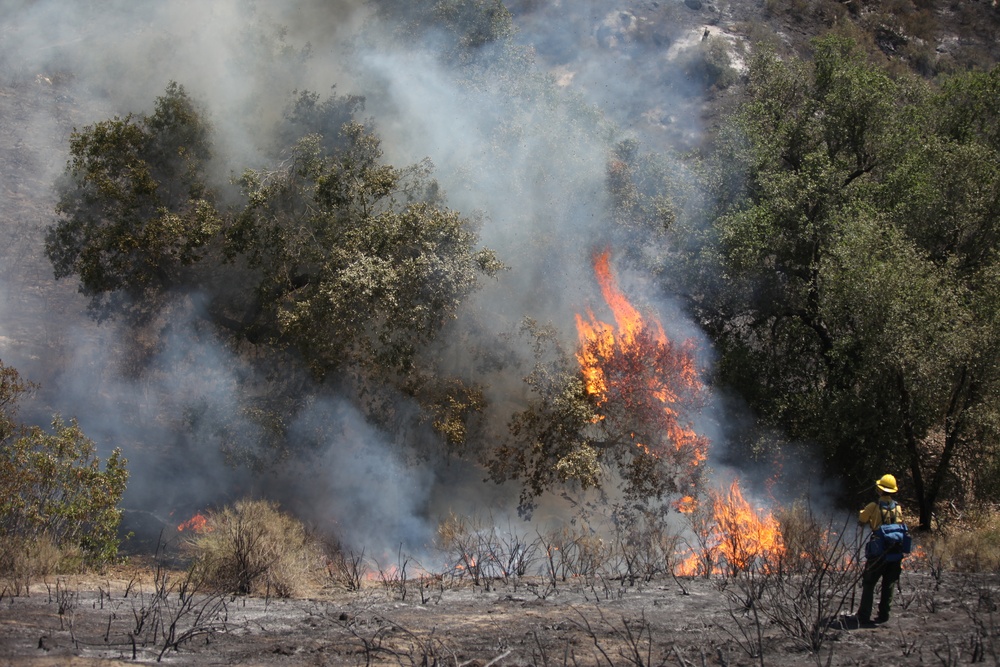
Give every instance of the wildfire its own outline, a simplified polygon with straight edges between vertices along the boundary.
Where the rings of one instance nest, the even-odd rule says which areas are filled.
[[[695,577],[702,573],[701,567],[703,562],[701,556],[697,553],[691,553],[683,560],[674,566],[674,574],[683,577]]]
[[[675,568],[676,575],[710,574],[715,568],[725,567],[732,571],[744,570],[758,564],[775,563],[785,550],[777,521],[769,511],[752,508],[735,480],[726,491],[710,491],[707,505],[698,502],[699,467],[707,458],[708,440],[696,434],[684,418],[687,411],[696,406],[704,389],[696,370],[693,341],[677,345],[668,338],[661,323],[654,317],[645,318],[620,290],[611,269],[608,250],[594,256],[594,271],[602,293],[616,324],[603,323],[590,309],[576,318],[580,347],[577,356],[587,393],[594,398],[598,414],[595,422],[624,428],[639,455],[657,463],[669,459],[680,498],[674,502],[674,509],[690,518],[697,543]]]
[[[708,441],[682,422],[686,403],[695,403],[703,388],[695,367],[693,341],[676,345],[669,340],[660,322],[654,318],[645,319],[620,290],[611,271],[609,250],[594,255],[594,271],[603,296],[615,320],[615,326],[602,321],[588,308],[586,317],[577,314],[576,321],[580,345],[577,355],[587,392],[594,397],[599,410],[598,421],[604,421],[617,404],[631,415],[646,419],[672,443],[679,467],[697,466],[707,458]],[[666,443],[661,440],[650,441],[632,432],[631,437],[639,450],[657,459],[664,455]]]
[[[207,532],[211,532],[213,529],[209,526],[207,517],[200,513],[196,513],[194,516],[178,525],[176,529],[180,532],[186,531],[186,530],[198,533]]]
[[[715,568],[725,567],[732,573],[749,569],[755,565],[767,568],[778,561],[784,553],[785,548],[778,522],[770,511],[764,508],[755,509],[745,498],[740,488],[738,480],[733,480],[727,491],[717,490],[709,491],[709,504],[705,512],[693,499],[686,509],[692,518],[692,526],[699,544],[689,552],[673,570],[680,576],[692,576],[709,573]]]
[[[727,493],[711,492],[714,518],[720,537],[719,550],[722,557],[732,570],[745,570],[757,562],[767,563],[772,562],[783,552],[783,545],[778,523],[771,512],[763,509],[755,510],[745,499],[739,487],[738,481],[734,479]]]
[[[679,512],[683,514],[690,514],[695,511],[697,504],[696,500],[693,496],[687,495],[681,498],[674,503],[674,508]]]
[[[455,564],[455,571],[463,571],[467,569],[472,569],[477,566],[477,562],[475,557],[471,555],[463,555],[462,558],[463,563]]]

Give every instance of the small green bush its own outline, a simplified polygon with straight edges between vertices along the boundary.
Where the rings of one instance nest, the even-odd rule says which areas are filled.
[[[31,385],[21,380],[17,371],[0,363],[0,523],[0,533],[4,538],[0,553],[0,572],[26,574],[25,568],[41,575],[53,570],[65,571],[86,566],[101,566],[118,558],[118,533],[122,512],[117,506],[124,493],[128,476],[125,460],[117,448],[107,459],[102,470],[95,443],[86,437],[76,422],[65,423],[58,415],[53,420],[51,434],[40,428],[19,426],[13,418],[19,396],[30,390]]]
[[[0,501],[0,531],[7,536],[30,540],[49,538],[60,549],[76,545],[82,548],[86,565],[100,565],[117,559],[118,529],[123,514],[117,506],[125,490],[127,478],[126,461],[117,448],[108,458],[102,472],[95,444],[85,437],[75,421],[67,424],[57,417],[52,421],[53,433],[49,434],[37,428],[30,429],[22,436],[3,443],[0,453],[0,486],[6,494]]]
[[[187,542],[195,555],[195,568],[207,584],[232,593],[243,594],[265,594],[288,598],[313,582],[314,573],[320,571],[323,560],[322,551],[298,520],[280,511],[277,505],[268,501],[244,499],[219,511],[208,513],[206,523]]]
[[[682,55],[680,63],[683,72],[688,79],[697,82],[706,89],[714,87],[718,89],[724,89],[736,82],[739,77],[738,72],[733,68],[729,50],[729,45],[724,38],[716,37],[708,37]]]

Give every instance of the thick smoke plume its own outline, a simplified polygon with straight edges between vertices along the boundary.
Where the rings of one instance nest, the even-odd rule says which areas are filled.
[[[674,118],[694,92],[679,91],[664,44],[677,38],[661,26],[651,32],[635,14],[600,10],[604,3],[555,3],[548,13],[537,3],[522,3],[520,37],[554,68],[547,73],[540,62],[519,73],[493,72],[472,85],[444,66],[433,42],[407,47],[382,31],[362,2],[306,0],[278,2],[172,0],[155,2],[0,1],[0,173],[3,267],[0,277],[0,359],[43,387],[21,416],[43,423],[54,412],[78,417],[85,432],[103,447],[123,447],[132,472],[125,505],[174,526],[188,513],[250,494],[267,494],[351,548],[421,550],[433,540],[436,521],[450,511],[509,506],[510,493],[483,482],[483,471],[423,456],[420,429],[389,433],[369,426],[345,397],[325,395],[306,386],[284,417],[291,436],[306,446],[279,462],[258,460],[253,447],[268,438],[267,425],[240,418],[252,397],[240,393],[268,383],[198,324],[199,295],[181,295],[168,311],[168,336],[140,360],[121,359],[120,350],[136,348],[135,332],[90,320],[72,282],[54,283],[42,247],[45,228],[54,221],[52,185],[63,170],[71,129],[130,112],[145,113],[170,80],[182,84],[205,112],[213,130],[219,180],[228,179],[227,169],[260,166],[275,147],[271,132],[297,90],[365,95],[366,109],[394,165],[430,158],[451,208],[482,215],[481,239],[512,269],[477,295],[461,321],[477,323],[442,344],[457,369],[470,363],[459,340],[473,331],[511,332],[525,316],[552,322],[573,341],[573,316],[596,298],[590,263],[592,251],[610,242],[605,182],[609,149],[627,125],[665,142],[667,123],[675,136],[697,136],[696,122]],[[598,135],[576,115],[581,107],[542,94],[551,77],[609,115]],[[493,378],[492,392],[518,400],[521,378]],[[699,332],[675,309],[669,319],[670,334],[686,338]],[[653,293],[641,276],[622,276],[624,287]],[[511,80],[536,89],[512,91]],[[641,128],[634,118],[654,119]]]

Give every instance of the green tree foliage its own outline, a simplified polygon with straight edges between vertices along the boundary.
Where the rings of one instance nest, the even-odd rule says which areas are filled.
[[[655,235],[661,237],[672,227],[676,219],[675,203],[672,194],[664,191],[664,185],[671,182],[669,170],[671,166],[655,160],[655,156],[640,154],[639,141],[628,139],[617,144],[607,167],[606,186],[611,198],[613,219],[616,228],[630,234]]]
[[[381,374],[413,372],[416,352],[431,342],[447,321],[454,317],[461,300],[477,287],[479,274],[493,275],[502,267],[491,250],[475,250],[477,237],[471,220],[443,207],[427,162],[403,169],[381,164],[381,141],[357,122],[343,125],[337,147],[331,149],[322,134],[310,134],[298,141],[284,167],[273,171],[247,170],[239,181],[249,204],[226,231],[228,256],[241,257],[262,277],[257,290],[262,322],[274,328],[277,339],[298,349],[318,377],[347,364]]]
[[[5,440],[15,434],[17,430],[17,423],[15,419],[19,398],[34,388],[32,384],[22,378],[16,368],[6,366],[0,360],[0,440]]]
[[[715,184],[722,210],[715,223],[719,254],[724,270],[724,287],[700,306],[722,348],[721,374],[744,394],[769,424],[787,429],[791,436],[819,443],[832,466],[865,486],[886,468],[909,470],[922,526],[928,527],[943,494],[959,497],[957,485],[984,493],[1000,452],[997,381],[997,248],[995,232],[1000,212],[1000,176],[995,135],[997,108],[986,104],[997,73],[965,75],[934,91],[920,82],[893,79],[866,59],[850,40],[830,36],[817,42],[814,63],[783,62],[766,53],[752,62],[746,96],[723,142]]]
[[[116,448],[105,461],[103,471],[94,443],[85,436],[74,420],[67,424],[57,415],[53,420],[51,434],[39,428],[13,428],[13,411],[19,396],[28,389],[15,370],[0,363],[0,405],[4,427],[0,444],[0,527],[7,547],[21,548],[41,540],[49,540],[62,550],[79,549],[86,564],[99,565],[114,560],[117,556],[121,510],[117,507],[125,490],[128,476],[125,460]]]
[[[461,303],[481,282],[504,268],[490,249],[478,248],[477,221],[447,208],[427,160],[404,168],[385,164],[379,136],[355,118],[365,103],[361,97],[298,93],[274,135],[279,143],[269,167],[246,170],[232,166],[243,201],[222,213],[212,203],[218,198],[207,177],[209,127],[181,86],[171,83],[150,114],[102,121],[73,134],[65,179],[60,188],[59,219],[48,232],[47,249],[58,277],[75,275],[101,315],[125,312],[154,313],[170,300],[161,297],[196,289],[205,304],[208,323],[236,345],[248,344],[272,359],[290,352],[321,381],[336,371],[336,381],[364,395],[374,405],[374,392],[406,391],[428,408],[431,420],[452,444],[466,430],[457,421],[478,410],[477,387],[456,388],[455,380],[438,373],[430,348],[442,328],[455,318]],[[386,414],[373,406],[372,415]]]
[[[207,127],[182,86],[171,82],[150,115],[118,117],[73,132],[70,142],[70,160],[58,192],[60,221],[49,230],[45,245],[57,278],[79,275],[81,292],[91,297],[91,307],[101,315],[111,315],[127,296],[131,304],[178,283],[181,269],[202,259],[204,248],[221,230],[221,220],[204,180],[205,163],[209,156]]]
[[[522,332],[534,341],[534,366],[524,378],[531,391],[530,405],[510,419],[509,436],[493,451],[488,452],[487,459],[491,477],[495,482],[518,481],[522,486],[520,510],[530,515],[537,497],[557,485],[575,484],[584,489],[600,486],[603,474],[601,456],[596,442],[597,434],[592,427],[598,419],[593,402],[588,396],[579,365],[560,344],[555,329],[527,320],[522,327]]]
[[[390,20],[401,27],[402,34],[408,37],[425,35],[429,33],[444,33],[454,45],[446,50],[452,59],[463,60],[477,50],[488,45],[502,43],[514,35],[513,17],[501,0],[374,0],[372,4],[381,18]]]

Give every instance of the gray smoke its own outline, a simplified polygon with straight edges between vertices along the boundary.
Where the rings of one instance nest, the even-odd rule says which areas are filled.
[[[129,112],[146,112],[169,81],[178,81],[202,105],[214,130],[220,179],[228,169],[261,165],[275,147],[270,135],[295,90],[361,94],[391,163],[402,165],[430,158],[451,208],[483,215],[481,237],[512,269],[474,297],[461,321],[490,334],[514,331],[525,315],[554,324],[574,341],[574,315],[597,299],[590,254],[610,241],[604,178],[609,148],[625,128],[657,138],[698,136],[695,113],[664,128],[666,116],[681,115],[693,92],[677,90],[665,45],[675,39],[669,13],[683,9],[667,2],[648,17],[609,11],[604,3],[522,3],[520,41],[534,44],[541,61],[528,74],[495,72],[471,82],[443,66],[433,44],[410,48],[380,31],[360,1],[288,0],[281,2],[166,0],[161,2],[46,0],[0,1],[0,175],[3,252],[0,279],[0,358],[44,387],[21,415],[43,424],[54,411],[76,418],[103,450],[122,446],[133,473],[125,503],[165,517],[255,494],[268,494],[352,548],[421,550],[432,542],[437,521],[449,511],[484,508],[501,513],[511,510],[511,491],[482,483],[483,471],[465,464],[427,459],[418,444],[427,434],[414,429],[391,434],[370,427],[345,398],[306,391],[285,415],[292,435],[306,445],[298,455],[262,465],[267,426],[243,418],[268,381],[200,326],[198,295],[181,295],[162,316],[169,319],[166,338],[150,345],[142,374],[130,373],[120,342],[135,333],[91,321],[71,281],[54,282],[41,248],[45,228],[54,221],[52,184],[64,167],[71,129]],[[701,335],[676,307],[662,305],[669,334],[684,338]],[[587,102],[600,105],[611,120],[597,134],[583,117]],[[647,277],[623,275],[623,287],[653,296]],[[466,353],[457,342],[447,355],[462,369]],[[550,83],[557,76],[565,96]],[[411,409],[401,397],[399,411]]]

